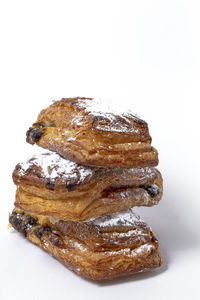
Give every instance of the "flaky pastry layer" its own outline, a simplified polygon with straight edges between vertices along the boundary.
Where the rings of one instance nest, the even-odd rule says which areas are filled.
[[[36,122],[31,126],[27,132],[27,142],[31,144],[36,144],[42,147],[56,152],[65,158],[84,165],[108,167],[121,167],[125,168],[151,166],[156,166],[158,163],[158,154],[156,149],[151,146],[151,137],[150,137],[147,123],[129,112],[116,113],[115,111],[110,110],[110,112],[105,109],[108,102],[91,98],[77,97],[75,98],[64,98],[59,101],[55,101],[52,105],[41,111]]]
[[[31,157],[31,158],[17,165],[13,173],[13,179],[17,187],[15,206],[29,212],[53,217],[65,220],[80,221],[125,209],[135,206],[151,206],[156,204],[160,201],[162,194],[162,178],[160,173],[157,169],[148,167],[142,168],[120,169],[122,168],[107,169],[83,166],[62,158],[57,154],[49,152]]]
[[[22,211],[15,209],[9,217],[10,224],[17,230],[25,235],[29,240],[48,252],[72,270],[81,275],[96,280],[111,279],[153,269],[161,266],[162,260],[158,248],[158,243],[149,227],[136,215],[131,210],[115,214],[108,215],[101,218],[89,220],[89,222],[69,225],[67,221],[63,230],[63,221],[47,219],[34,215],[29,215]],[[70,228],[74,230],[67,230],[68,224]],[[98,242],[98,247],[94,246]]]

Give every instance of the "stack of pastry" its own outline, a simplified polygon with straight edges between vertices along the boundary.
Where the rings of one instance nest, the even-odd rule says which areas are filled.
[[[27,132],[27,142],[48,149],[45,153],[34,156],[16,166],[12,177],[17,187],[15,207],[9,218],[10,225],[25,235],[27,239],[44,249],[68,267],[81,275],[97,280],[110,279],[142,271],[151,270],[160,266],[162,261],[158,248],[158,242],[148,225],[133,212],[133,206],[153,206],[160,201],[162,194],[162,178],[160,173],[155,167],[158,163],[158,153],[152,146],[147,123],[129,112],[110,110],[104,106],[105,102],[91,98],[65,98],[55,102],[46,109],[42,110],[37,120]]]

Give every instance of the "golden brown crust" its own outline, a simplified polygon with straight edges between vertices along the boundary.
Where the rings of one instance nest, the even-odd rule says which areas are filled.
[[[81,166],[66,160],[54,153],[48,153],[30,158],[29,160],[17,165],[13,173],[13,179],[17,187],[15,206],[29,212],[53,217],[65,220],[82,221],[109,213],[135,206],[151,206],[156,204],[160,201],[162,194],[162,178],[160,172],[154,168],[110,169],[96,168]]]
[[[76,97],[78,98],[64,98],[59,101],[56,101],[46,109],[42,110],[38,117],[37,122],[32,125],[27,132],[27,141],[31,144],[37,143],[39,146],[56,152],[65,158],[84,165],[99,166],[110,168],[117,167],[125,168],[151,166],[156,166],[158,163],[158,154],[155,148],[151,147],[151,138],[149,134],[147,123],[130,113],[124,113],[118,114],[111,112],[104,112],[96,110],[96,100],[91,98]]]
[[[46,218],[45,222],[51,226],[53,225],[61,234],[66,235],[70,237],[75,238],[83,242],[90,250],[99,252],[104,251],[119,250],[126,247],[134,249],[139,247],[145,243],[149,243],[153,242],[157,245],[157,241],[154,236],[149,226],[143,221],[134,213],[132,209],[128,209],[128,210],[112,213],[96,218],[92,218],[86,221],[82,222],[78,222],[66,221],[58,220],[54,218]]]
[[[113,244],[109,242],[109,248],[105,249],[103,245],[107,243],[102,243],[104,237],[101,232],[95,236],[101,243],[101,247],[97,249],[93,248],[91,243],[86,243],[95,233],[97,226],[91,223],[87,229],[83,229],[83,225],[79,224],[76,230],[79,234],[77,239],[77,233],[71,232],[70,234],[61,232],[53,223],[45,224],[40,224],[39,220],[27,215],[22,212],[19,213],[14,211],[9,218],[11,225],[20,232],[21,232],[31,241],[45,250],[78,274],[96,280],[112,279],[123,276],[153,269],[161,266],[162,260],[158,248],[158,244],[156,239],[147,225],[137,217],[135,222],[135,215],[132,214],[132,224],[129,224],[129,230],[127,233],[127,227],[122,224],[109,225],[103,226],[110,240],[115,234],[119,237],[114,239],[119,242],[117,249]],[[129,242],[128,245],[125,239],[120,241],[119,234],[122,234],[128,237]],[[89,236],[82,236],[80,232],[84,233],[89,232]]]

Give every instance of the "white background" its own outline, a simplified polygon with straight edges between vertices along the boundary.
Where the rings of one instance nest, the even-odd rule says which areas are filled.
[[[187,0],[149,1],[104,0],[98,1],[93,0],[51,1],[6,0],[0,2],[0,79],[1,165],[0,254],[1,261],[0,272],[0,299],[57,299],[128,299],[200,299],[200,153],[199,130],[200,72],[200,1]],[[135,112],[148,122],[154,145],[159,151],[160,162],[159,167],[164,177],[164,197],[157,207],[136,209],[150,225],[159,239],[165,265],[160,270],[106,283],[97,283],[82,279],[35,246],[16,233],[11,233],[6,229],[8,213],[13,207],[15,188],[10,175],[16,163],[39,150],[25,143],[25,132],[35,119],[40,110],[50,104],[50,100],[71,96],[95,96],[112,97],[116,101],[125,103]]]

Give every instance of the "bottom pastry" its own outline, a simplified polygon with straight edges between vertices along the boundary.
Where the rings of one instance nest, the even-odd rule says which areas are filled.
[[[13,228],[24,234],[26,238],[52,255],[72,270],[81,275],[96,280],[111,279],[128,275],[143,271],[147,271],[161,266],[162,260],[158,248],[158,242],[148,225],[144,222],[134,213],[132,209],[110,214],[82,222],[63,221],[53,218],[43,217],[31,214],[15,208],[9,217],[9,221]]]

